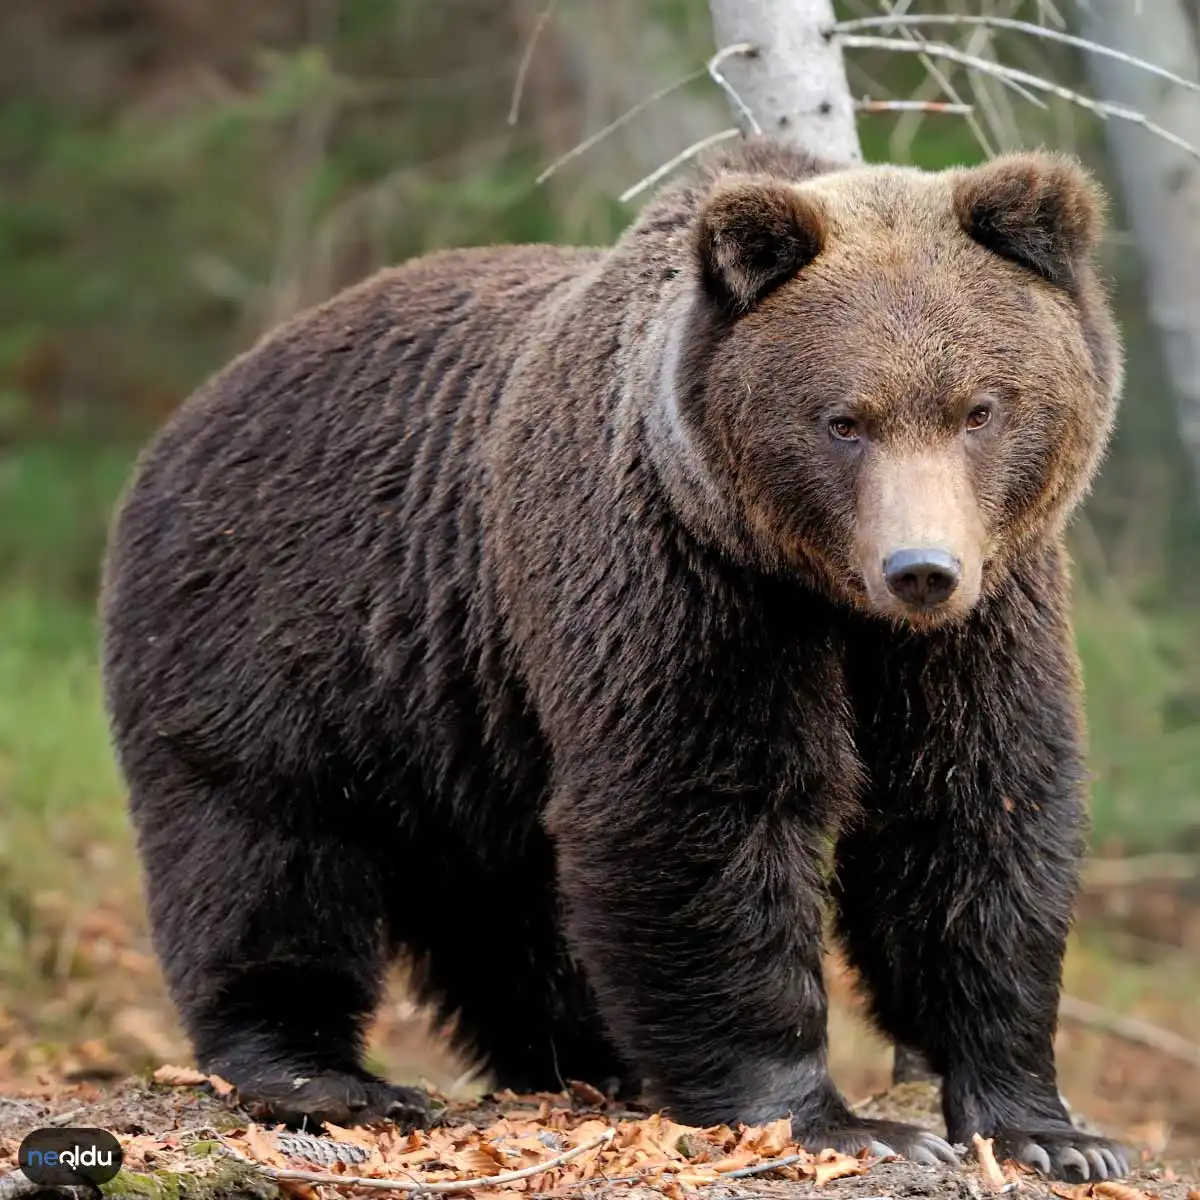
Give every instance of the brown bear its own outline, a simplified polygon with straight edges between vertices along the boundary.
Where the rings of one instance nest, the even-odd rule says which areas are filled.
[[[1121,374],[1120,344],[1091,259],[1100,226],[1098,191],[1072,161],[1034,153],[939,173],[883,166],[843,168],[766,141],[749,141],[663,190],[612,248],[505,247],[439,253],[381,273],[277,329],[195,393],[143,456],[114,527],[103,600],[107,699],[136,824],[156,945],[200,1063],[235,1082],[244,1100],[289,1122],[424,1116],[421,1092],[392,1087],[362,1068],[362,1036],[392,956],[408,956],[422,988],[500,1085],[525,1090],[622,1079],[687,1123],[759,1122],[789,1114],[804,1145],[954,1160],[953,1146],[920,1128],[858,1119],[827,1074],[821,924],[827,901],[880,1028],[941,1076],[949,1143],[980,1133],[1046,1174],[1102,1178],[1128,1170],[1122,1149],[1074,1129],[1058,1097],[1053,1046],[1062,957],[1085,832],[1083,737],[1061,533],[1106,445]]]

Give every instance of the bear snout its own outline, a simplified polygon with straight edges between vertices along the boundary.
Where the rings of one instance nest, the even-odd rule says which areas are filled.
[[[957,589],[962,578],[962,561],[945,550],[934,548],[899,549],[889,555],[882,564],[883,575],[889,591],[907,605],[920,609],[932,608],[949,600]]]
[[[862,467],[857,498],[857,564],[865,584],[869,606],[883,616],[925,627],[955,620],[971,610],[980,597],[987,533],[968,466],[955,450],[914,451],[881,447]]]

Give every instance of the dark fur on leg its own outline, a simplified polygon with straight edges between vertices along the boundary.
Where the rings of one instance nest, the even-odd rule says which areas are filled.
[[[680,1120],[703,1125],[732,1121],[763,1121],[791,1114],[797,1139],[815,1150],[830,1146],[851,1152],[898,1153],[918,1161],[955,1160],[945,1142],[914,1127],[857,1119],[833,1085],[826,1067],[826,1000],[821,971],[821,841],[800,819],[763,809],[751,796],[739,798],[707,789],[699,794],[673,794],[663,820],[608,820],[608,835],[602,844],[572,831],[589,828],[588,817],[578,804],[562,800],[555,816],[571,930],[581,948],[614,1037],[650,1075],[653,1096]],[[634,810],[609,796],[608,813]],[[630,866],[653,861],[657,867],[647,875]]]
[[[836,897],[839,930],[852,962],[865,979],[874,1013],[887,1034],[919,1051],[943,1081],[943,1105],[950,1139],[966,1143],[974,1132],[997,1139],[997,1151],[1056,1175],[1102,1178],[1125,1171],[1122,1149],[1074,1129],[1058,1095],[1053,1048],[1062,963],[1086,825],[1081,796],[1084,777],[1074,666],[1062,610],[1064,584],[1056,550],[1047,549],[1025,567],[961,629],[898,640],[891,630],[867,625],[851,640],[850,674],[861,724],[859,737],[873,781],[863,822],[838,843]]]
[[[350,830],[321,815],[328,810],[315,803],[292,807],[280,802],[273,821],[259,821],[235,801],[245,782],[227,778],[220,787],[202,781],[191,766],[153,753],[154,788],[139,786],[137,766],[133,770],[133,803],[146,867],[152,929],[171,990],[202,1066],[235,1084],[240,1101],[255,1115],[297,1125],[343,1124],[389,1116],[410,1126],[430,1122],[430,1099],[422,1089],[393,1087],[361,1068],[363,1030],[380,998],[386,934],[381,922],[381,875],[372,852]],[[161,819],[165,810],[174,814],[170,826]]]
[[[452,1024],[456,1049],[492,1075],[497,1087],[520,1093],[561,1090],[573,1079],[602,1088],[615,1079],[620,1090],[629,1091],[629,1068],[617,1053],[596,1011],[595,1001],[578,965],[571,960],[562,934],[551,846],[543,831],[531,833],[521,858],[509,864],[484,863],[459,832],[442,828],[431,841],[431,821],[426,821],[420,841],[398,877],[389,900],[393,937],[407,949],[415,967],[414,979],[419,997],[433,1004],[441,1021]],[[437,898],[436,917],[411,902],[412,894]]]

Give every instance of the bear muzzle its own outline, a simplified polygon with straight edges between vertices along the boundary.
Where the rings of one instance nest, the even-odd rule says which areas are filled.
[[[940,625],[966,615],[980,599],[985,533],[969,472],[961,456],[954,452],[878,452],[865,463],[858,496],[858,560],[870,608],[884,616],[918,626]]]

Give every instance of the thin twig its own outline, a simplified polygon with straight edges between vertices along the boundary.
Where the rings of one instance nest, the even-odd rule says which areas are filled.
[[[842,45],[851,48],[879,49],[896,52],[916,52],[946,59],[977,70],[1009,85],[1022,85],[1051,94],[1105,118],[1114,117],[1137,125],[1200,160],[1200,151],[1189,142],[1150,120],[1141,112],[1117,103],[1096,100],[1030,73],[969,54],[947,44],[926,41],[914,43],[883,37],[850,35],[840,38]]]
[[[1153,63],[1099,43],[1038,24],[1013,18],[983,15],[940,14],[896,14],[889,16],[856,18],[836,23],[827,30],[827,35],[839,35],[869,28],[907,27],[929,25],[976,26],[1015,31],[1057,42],[1114,59],[1160,77],[1189,90],[1200,92],[1200,83],[1188,79]]]
[[[805,1152],[786,1156],[728,1172],[724,1172],[719,1175],[719,1181],[751,1177],[801,1162],[811,1161],[811,1156]]]
[[[536,183],[542,184],[564,165],[589,150],[652,105],[659,102],[694,81],[708,75],[728,89],[718,71],[720,64],[727,58],[736,54],[757,54],[757,48],[749,43],[737,43],[719,51],[703,66],[652,93],[555,160],[537,176]]]
[[[406,1192],[414,1195],[428,1193],[453,1193],[472,1189],[501,1186],[533,1176],[566,1163],[612,1140],[617,1130],[611,1129],[579,1146],[544,1161],[525,1168],[495,1175],[467,1179],[426,1183],[419,1180],[384,1179],[273,1167],[253,1161],[222,1142],[225,1153],[270,1179],[343,1187],[356,1187]]]
[[[1060,1001],[1060,1015],[1068,1020],[1111,1034],[1123,1040],[1148,1047],[1200,1069],[1200,1046],[1171,1032],[1136,1018],[1114,1012],[1092,1002],[1064,994]]]
[[[528,74],[537,43],[544,29],[552,17],[559,0],[549,0],[538,15],[522,56],[515,81],[507,121],[510,126],[516,126]]]
[[[1024,81],[1033,79],[1048,91],[1057,87],[1017,69],[982,57],[943,43],[921,40],[916,42],[865,35],[847,35],[838,38],[843,47],[877,49],[916,53],[921,55],[946,59],[994,77],[1028,101],[1042,108],[1047,107],[1040,99],[1032,95]]]
[[[965,115],[974,112],[973,106],[963,103],[954,103],[935,101],[909,100],[875,100],[865,97],[855,102],[856,111],[865,113],[910,112]]]
[[[761,135],[762,129],[751,110],[719,69],[726,58],[734,55],[757,56],[760,52],[758,47],[750,43],[738,43],[718,51],[707,63],[707,72],[713,80],[727,94],[735,108],[745,119],[752,134]]]
[[[648,188],[653,186],[676,168],[710,147],[722,141],[739,136],[741,132],[738,128],[727,128],[695,142],[622,193],[618,200],[623,203],[628,202]]]
[[[966,103],[947,73],[942,70],[934,59],[922,53],[919,60],[929,76],[942,90],[951,102]],[[965,119],[969,127],[987,156],[992,157],[995,152],[987,133],[975,113],[970,113]],[[900,28],[900,36],[914,44],[924,43],[924,37],[916,31],[908,28]],[[880,0],[880,7],[884,8],[890,13],[896,14],[897,0]],[[907,8],[907,1],[903,7]]]
[[[52,1126],[59,1127],[68,1125],[71,1121],[85,1112],[87,1106],[79,1106],[59,1114],[50,1118],[46,1121],[46,1126]]]

